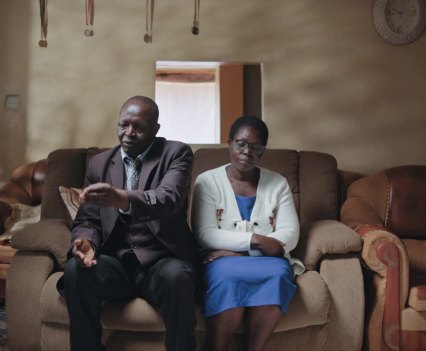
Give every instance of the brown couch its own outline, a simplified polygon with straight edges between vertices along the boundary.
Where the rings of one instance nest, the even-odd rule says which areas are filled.
[[[38,161],[25,164],[14,170],[9,180],[0,187],[0,234],[2,234],[8,227],[7,223],[11,216],[13,217],[13,205],[17,203],[30,206],[36,206],[41,203],[42,191],[46,173],[47,165],[47,160],[43,159]]]
[[[415,351],[426,350],[426,259],[425,255],[426,245],[426,166],[416,165],[406,165],[386,169],[352,183],[348,191],[348,197],[341,209],[341,220],[348,225],[352,226],[363,239],[364,243],[361,256],[365,266],[367,306],[366,312],[365,345],[368,350],[394,350]]]
[[[47,167],[47,160],[41,160],[23,165],[14,170],[9,180],[0,187],[0,284],[0,301],[3,302],[5,297],[5,284],[9,269],[9,263],[15,252],[15,251],[10,245],[10,237],[13,231],[16,231],[18,227],[22,227],[17,223],[29,222],[38,220],[39,216],[39,209],[32,209],[41,204],[42,189]]]
[[[349,180],[358,177],[352,173],[347,177],[337,169],[336,160],[330,155],[322,153],[287,150],[267,150],[262,161],[263,165],[286,176],[292,189],[302,228],[299,244],[293,255],[305,263],[307,271],[296,279],[298,290],[287,315],[283,317],[267,345],[266,350],[360,350],[362,345],[364,312],[363,278],[357,252],[361,249],[362,240],[354,231],[337,221],[342,197]],[[99,149],[64,149],[52,152],[48,158],[48,169],[43,191],[41,222],[28,226],[13,236],[11,245],[18,250],[12,261],[7,286],[7,307],[9,345],[11,351],[51,350],[55,351],[68,350],[68,317],[64,300],[58,295],[55,286],[66,260],[66,253],[69,246],[70,226],[69,216],[58,191],[59,186],[81,188],[87,161]],[[103,308],[102,319],[107,350],[163,350],[164,326],[157,311],[144,300],[137,298],[126,303],[106,303]],[[195,154],[193,180],[200,172],[228,162],[227,149],[199,149]],[[201,351],[205,328],[203,317],[198,313],[197,334]],[[239,350],[242,330],[232,343],[232,350]]]

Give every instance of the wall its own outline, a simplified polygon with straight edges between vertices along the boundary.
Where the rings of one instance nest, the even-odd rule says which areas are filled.
[[[58,0],[49,2],[49,20],[48,49],[38,48],[40,29],[38,1],[18,0],[0,0],[1,11],[0,18],[0,99],[11,92],[22,96],[22,107],[13,116],[0,105],[1,137],[0,167],[5,178],[17,164],[42,158],[55,148],[67,147],[108,146],[116,144],[115,127],[119,106],[126,98],[136,94],[143,94],[154,97],[155,60],[185,60],[245,62],[262,62],[263,116],[271,130],[270,147],[278,147],[329,152],[337,158],[340,168],[368,172],[399,164],[414,163],[426,164],[426,98],[426,34],[412,44],[401,47],[389,45],[379,38],[373,27],[371,14],[373,1],[328,0],[318,1],[309,0],[289,1],[229,0],[201,1],[200,36],[192,36],[193,0],[156,1],[153,44],[144,44],[143,37],[145,30],[145,2],[138,0],[105,0],[96,2],[95,37],[84,38],[85,18],[83,1]]]
[[[28,94],[27,94],[29,70],[29,61],[30,51],[29,34],[31,30],[30,26],[32,14],[26,1],[12,1],[0,0],[0,120],[0,181],[8,178],[12,170],[26,161],[26,153],[28,137],[27,128]],[[16,110],[6,110],[5,105],[5,97],[8,95],[19,95],[20,99],[20,107]]]

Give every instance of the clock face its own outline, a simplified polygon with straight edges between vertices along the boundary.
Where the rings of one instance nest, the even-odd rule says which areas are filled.
[[[401,34],[410,32],[414,29],[421,11],[419,3],[417,0],[389,0],[385,6],[385,18],[390,30],[391,30],[395,33]]]
[[[425,9],[424,0],[375,0],[373,11],[373,16],[374,24],[378,33],[382,38],[390,43],[400,45],[409,43],[420,37],[425,27],[426,23]]]

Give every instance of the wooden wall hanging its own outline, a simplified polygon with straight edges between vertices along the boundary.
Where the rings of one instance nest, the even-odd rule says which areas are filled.
[[[47,13],[48,0],[40,0],[40,9],[41,29],[41,39],[38,43],[40,47],[45,48],[46,48],[48,44],[47,42],[48,22],[48,11]]]
[[[200,21],[199,23],[200,7],[200,0],[194,0],[194,12],[193,25],[191,30],[193,35],[198,35],[199,33],[199,29]]]
[[[86,7],[85,5],[86,13],[86,29],[83,34],[87,37],[91,37],[94,36],[93,24],[94,22],[94,9],[95,7],[94,0],[86,0]]]
[[[146,20],[144,40],[145,43],[152,43],[153,39],[153,24],[154,16],[155,0],[146,0]],[[48,13],[47,9],[48,5],[48,0],[39,0],[40,4],[41,33],[41,38],[38,43],[40,47],[45,48],[47,47],[48,17]],[[93,24],[94,24],[95,0],[85,0],[86,24],[86,28],[83,33],[87,37],[93,37],[94,33]],[[194,0],[194,9],[193,24],[191,30],[193,35],[198,35],[200,31],[200,0]]]

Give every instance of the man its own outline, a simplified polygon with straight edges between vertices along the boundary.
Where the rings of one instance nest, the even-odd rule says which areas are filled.
[[[147,97],[135,96],[125,102],[120,111],[117,131],[120,145],[93,157],[88,164],[84,189],[80,197],[81,204],[72,229],[72,245],[63,278],[57,286],[66,298],[70,320],[70,342],[72,351],[91,351],[104,350],[101,340],[102,329],[100,319],[102,301],[125,301],[138,296],[145,299],[160,310],[166,327],[166,350],[195,351],[195,276],[194,269],[198,261],[196,245],[187,223],[187,207],[193,156],[189,147],[182,143],[155,137],[160,127],[158,123],[158,108],[155,102]]]

